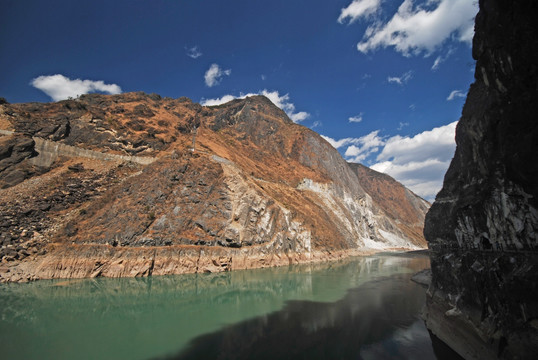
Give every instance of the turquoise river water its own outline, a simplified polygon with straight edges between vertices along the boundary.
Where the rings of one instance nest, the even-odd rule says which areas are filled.
[[[281,358],[362,359],[435,359],[440,353],[434,347],[420,315],[425,299],[425,289],[409,280],[412,274],[429,266],[429,258],[423,255],[400,254],[392,255],[383,254],[337,262],[213,274],[196,274],[142,278],[39,281],[26,284],[0,284],[0,359],[147,359],[159,358],[174,359],[277,359]]]

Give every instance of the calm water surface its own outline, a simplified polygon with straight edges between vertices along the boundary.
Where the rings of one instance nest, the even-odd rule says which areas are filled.
[[[412,274],[429,266],[429,259],[422,255],[377,255],[339,262],[242,271],[217,274],[182,275],[147,278],[40,281],[32,283],[0,285],[0,358],[11,359],[140,359],[163,358],[183,359],[240,358],[301,358],[380,359],[405,358],[436,359],[429,334],[420,318],[420,313],[425,300],[425,289],[409,280]]]

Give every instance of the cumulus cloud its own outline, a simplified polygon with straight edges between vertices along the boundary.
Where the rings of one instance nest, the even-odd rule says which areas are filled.
[[[346,145],[354,143],[355,140],[356,142],[358,138],[345,138],[337,140],[334,139],[330,137],[323,135],[319,135],[326,140],[328,142],[336,149],[338,149]]]
[[[321,135],[326,140],[337,149],[345,148],[344,156],[348,162],[363,162],[368,158],[375,157],[376,163],[370,168],[390,175],[427,200],[432,201],[437,193],[441,189],[443,178],[453,156],[455,148],[455,129],[458,122],[454,122],[447,125],[428,130],[411,137],[398,135],[387,138],[379,135],[379,130],[371,132],[367,135],[357,138],[346,138],[337,140]]]
[[[194,59],[196,59],[203,55],[198,46],[194,46],[190,48],[186,47],[185,46],[186,54],[186,55]]]
[[[212,64],[208,70],[206,72],[204,76],[205,82],[208,87],[212,87],[218,85],[221,81],[224,76],[228,76],[231,75],[231,69],[224,70],[220,68],[221,67],[217,64]]]
[[[369,155],[378,151],[380,146],[384,145],[384,140],[378,134],[380,130],[376,130],[362,137],[356,139],[355,143],[347,148],[344,155],[348,161],[355,162],[361,162],[365,160]]]
[[[355,116],[350,117],[348,118],[349,122],[354,123],[358,123],[362,121],[363,119],[363,114],[361,111],[361,113]]]
[[[370,154],[378,151],[380,146],[384,144],[383,138],[379,136],[379,129],[364,136],[357,138],[347,138],[336,140],[327,136],[321,135],[324,139],[330,143],[334,148],[338,149],[347,146],[345,153],[345,156],[348,161],[357,162],[361,162]]]
[[[407,71],[407,72],[403,74],[400,76],[396,76],[390,77],[392,76],[387,77],[387,81],[390,83],[394,83],[399,85],[401,86],[405,84],[410,80],[411,80],[413,76],[413,72],[411,71]]]
[[[430,0],[424,1],[404,0],[394,15],[386,22],[378,16],[366,29],[362,41],[357,44],[357,49],[363,53],[374,51],[379,48],[393,47],[397,51],[406,56],[423,52],[430,54],[436,50],[439,46],[449,39],[470,44],[474,33],[474,18],[478,10],[477,1],[465,0]],[[350,22],[379,12],[380,1],[370,0],[354,0],[347,8],[343,9],[338,19],[341,24],[345,19],[350,18]]]
[[[215,106],[223,104],[231,101],[238,98],[243,98],[251,95],[252,94],[248,94],[244,96],[225,95],[220,98],[208,99],[202,99],[200,102],[201,105],[206,106]]]
[[[113,84],[105,84],[102,80],[97,81],[76,79],[72,80],[60,74],[56,74],[54,75],[40,76],[32,80],[30,84],[40,90],[44,92],[55,101],[64,100],[70,97],[75,97],[92,92],[102,92],[110,94],[118,94],[122,92],[120,86]]]
[[[453,90],[449,95],[446,100],[449,101],[451,101],[458,97],[466,97],[466,94],[460,90]]]
[[[447,125],[435,128],[410,137],[393,136],[386,141],[381,152],[376,158],[378,162],[371,167],[372,169],[389,174],[416,193],[428,200],[432,200],[441,188],[444,175],[454,154],[455,146],[455,129],[458,122],[454,122]]]
[[[276,106],[285,111],[288,116],[292,121],[297,123],[302,121],[310,117],[310,113],[302,111],[297,112],[294,104],[290,102],[289,94],[280,95],[279,91],[269,91],[265,89],[256,93],[249,93],[245,94],[241,93],[239,96],[229,95],[225,95],[220,98],[212,99],[202,99],[200,103],[204,106],[213,106],[222,104],[231,101],[235,99],[242,99],[250,96],[263,95],[273,102]]]
[[[431,202],[442,187],[442,183],[444,175],[451,161],[444,162],[434,159],[430,159],[422,162],[411,162],[404,164],[395,164],[389,161],[374,164],[371,168],[377,171],[388,174],[399,181],[418,195]]]
[[[404,137],[397,135],[390,138],[386,141],[382,152],[377,156],[377,160],[388,160],[392,158],[397,159],[397,163],[406,163],[412,161],[422,161],[433,158],[439,159],[444,161],[452,159],[453,151],[453,147],[455,146],[454,137],[457,121],[447,125],[428,130],[411,137]]]
[[[287,112],[288,115],[293,122],[297,123],[302,121],[308,118],[311,115],[308,113],[303,111],[301,112],[295,113],[291,113]]]
[[[366,17],[374,13],[379,9],[382,0],[354,0],[347,7],[342,9],[339,17],[338,22],[342,24],[349,18],[349,22],[350,24],[362,17]]]

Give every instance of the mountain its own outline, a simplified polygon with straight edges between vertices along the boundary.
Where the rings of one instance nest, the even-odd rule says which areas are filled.
[[[430,204],[407,188],[390,176],[376,171],[358,163],[347,163],[357,175],[359,183],[368,195],[370,195],[374,203],[381,208],[386,217],[397,223],[400,229],[407,237],[419,239],[423,236],[424,222],[423,214],[429,210]]]
[[[172,99],[153,94],[128,93],[119,95],[84,95],[77,99],[52,103],[0,104],[0,186],[2,261],[0,276],[4,281],[23,281],[28,279],[103,276],[139,276],[261,267],[330,259],[388,249],[418,249],[426,247],[420,230],[429,204],[389,177],[355,164],[348,164],[331,145],[310,129],[294,123],[266,97],[258,96],[235,100],[219,106],[204,107],[186,98]]]
[[[454,158],[445,176],[443,187],[427,215],[424,233],[431,249],[432,279],[425,316],[428,329],[466,358],[481,358],[527,359],[536,358],[538,350],[538,166],[536,160],[538,152],[538,39],[538,3],[530,0],[507,2],[492,0],[481,0],[476,22],[472,56],[476,59],[475,81],[470,88],[456,132],[457,147]]]

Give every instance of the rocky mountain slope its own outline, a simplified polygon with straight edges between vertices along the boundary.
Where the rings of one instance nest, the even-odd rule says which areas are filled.
[[[433,252],[431,257],[433,278],[427,305],[426,318],[428,327],[439,337],[466,358],[488,358],[526,359],[535,358],[538,351],[538,167],[535,157],[538,152],[538,40],[538,3],[529,0],[509,2],[494,0],[481,0],[476,22],[472,56],[476,59],[475,81],[469,92],[456,133],[457,149],[444,181],[444,185],[427,215],[424,233]]]
[[[85,95],[77,99],[45,104],[0,104],[0,182],[0,229],[1,253],[0,278],[6,281],[45,278],[102,276],[131,276],[226,270],[279,265],[335,258],[384,249],[415,249],[425,247],[425,240],[419,231],[429,204],[386,177],[359,166],[347,164],[335,149],[313,131],[293,122],[264,96],[251,97],[212,107],[204,107],[185,98],[173,99],[141,93],[128,93],[120,95]],[[390,199],[382,198],[385,191],[390,192]]]
[[[425,201],[393,178],[386,174],[378,172],[358,163],[347,163],[357,175],[360,184],[367,194],[371,196],[374,203],[379,206],[388,218],[397,223],[402,231],[409,236],[415,238],[420,238],[423,233],[424,223],[422,215],[429,210],[430,204]]]

